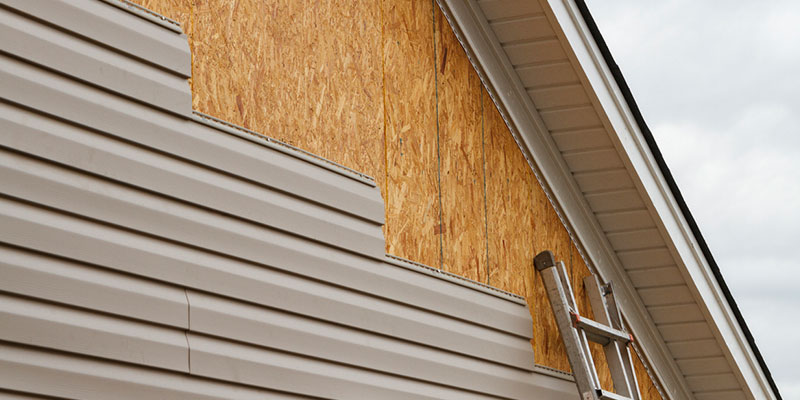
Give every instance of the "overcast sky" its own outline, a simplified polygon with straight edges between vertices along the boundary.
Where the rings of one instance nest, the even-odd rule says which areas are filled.
[[[800,399],[800,268],[800,85],[800,0],[739,1],[735,0],[586,0],[647,121],[704,236],[752,332],[785,399]]]

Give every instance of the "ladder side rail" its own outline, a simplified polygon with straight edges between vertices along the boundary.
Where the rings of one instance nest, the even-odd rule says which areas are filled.
[[[570,319],[573,330],[577,332],[579,340],[578,347],[582,350],[580,353],[583,358],[587,359],[588,367],[592,384],[596,390],[601,388],[599,380],[589,344],[591,340],[589,337],[591,334],[578,326],[577,322],[573,319],[573,315],[580,315],[569,274],[562,260],[558,261],[553,269],[556,269],[557,275],[561,283],[562,288],[568,301],[568,316]]]
[[[571,369],[579,391],[583,400],[599,400],[599,384],[591,355],[588,351],[588,341],[584,332],[574,327],[571,318],[571,304],[575,304],[573,294],[567,295],[565,289],[570,289],[569,282],[563,279],[564,271],[563,262],[559,265],[555,263],[552,253],[548,252],[542,252],[534,260],[534,265],[541,275],[550,304],[569,359]]]
[[[631,377],[630,381],[633,391],[631,398],[635,400],[639,400],[641,396],[639,389],[637,376],[634,370],[632,355],[630,350],[630,346],[626,346],[626,351],[623,355],[623,364],[628,376]],[[615,328],[627,331],[623,326],[621,313],[618,308],[611,283],[609,283],[606,291],[607,295],[605,297],[608,308],[611,318],[613,324],[615,324]]]
[[[555,266],[557,270],[557,274],[567,297],[568,302],[568,306],[573,312],[578,313],[577,303],[571,283],[569,278],[569,274],[563,262],[564,261],[558,261]]]
[[[611,283],[603,286],[605,295],[605,299],[610,319],[611,325],[613,327],[620,330],[626,330],[622,323],[622,318],[621,313],[618,308]]]
[[[622,342],[615,340],[610,340],[603,347],[616,394],[636,400],[640,398],[634,371],[632,370],[631,359],[627,342]],[[596,276],[588,276],[583,280],[587,292],[592,310],[596,321],[618,331],[622,328],[614,317],[619,318],[619,313],[610,291],[604,296],[599,282]]]

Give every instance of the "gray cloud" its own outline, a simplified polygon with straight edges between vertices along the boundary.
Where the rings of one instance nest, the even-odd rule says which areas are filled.
[[[778,0],[766,2],[674,0],[653,1],[629,0],[589,0],[589,5],[644,114],[708,243],[747,321],[785,399],[800,399],[800,353],[795,339],[800,331],[800,145],[800,1]]]

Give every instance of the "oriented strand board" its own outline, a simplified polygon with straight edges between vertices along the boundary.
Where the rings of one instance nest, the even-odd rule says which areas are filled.
[[[433,5],[430,1],[404,0],[384,0],[383,5],[383,32],[386,162],[386,193],[384,198],[387,212],[385,231],[387,243],[387,252],[432,266],[441,266],[440,209],[437,146]]]
[[[569,371],[569,364],[540,275],[532,269],[532,258],[540,251],[549,250],[571,271],[572,243],[567,232],[549,201],[496,107],[484,91],[484,128],[486,151],[487,211],[489,262],[488,284],[525,296],[528,302],[534,323],[533,345],[537,363],[560,370]]]
[[[374,176],[383,175],[383,104],[381,66],[381,21],[380,4],[373,1],[332,0],[316,1],[207,0],[195,2],[193,10],[193,102],[195,109],[260,132]]]
[[[443,269],[480,282],[487,282],[486,260],[487,256],[485,220],[484,174],[481,102],[481,83],[465,52],[439,8],[435,7],[435,25],[438,116],[439,148],[441,175],[442,223],[441,233],[442,237]]]
[[[488,240],[488,283],[504,290],[521,295],[526,297],[526,274],[530,274],[535,247],[536,221],[531,195],[536,186],[535,178],[500,114],[486,92],[482,94],[483,102],[485,151],[486,155],[486,185]]]

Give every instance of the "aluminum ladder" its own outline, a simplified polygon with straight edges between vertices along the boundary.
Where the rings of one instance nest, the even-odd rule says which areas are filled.
[[[633,340],[632,336],[626,332],[622,325],[621,316],[614,299],[611,284],[601,286],[596,276],[587,276],[584,282],[596,321],[583,317],[579,313],[566,269],[562,261],[556,262],[551,251],[543,251],[534,258],[534,266],[541,273],[550,304],[569,359],[570,365],[582,400],[641,400],[633,367],[629,346]],[[605,391],[601,387],[589,348],[589,341],[602,344],[614,385],[614,392]]]

